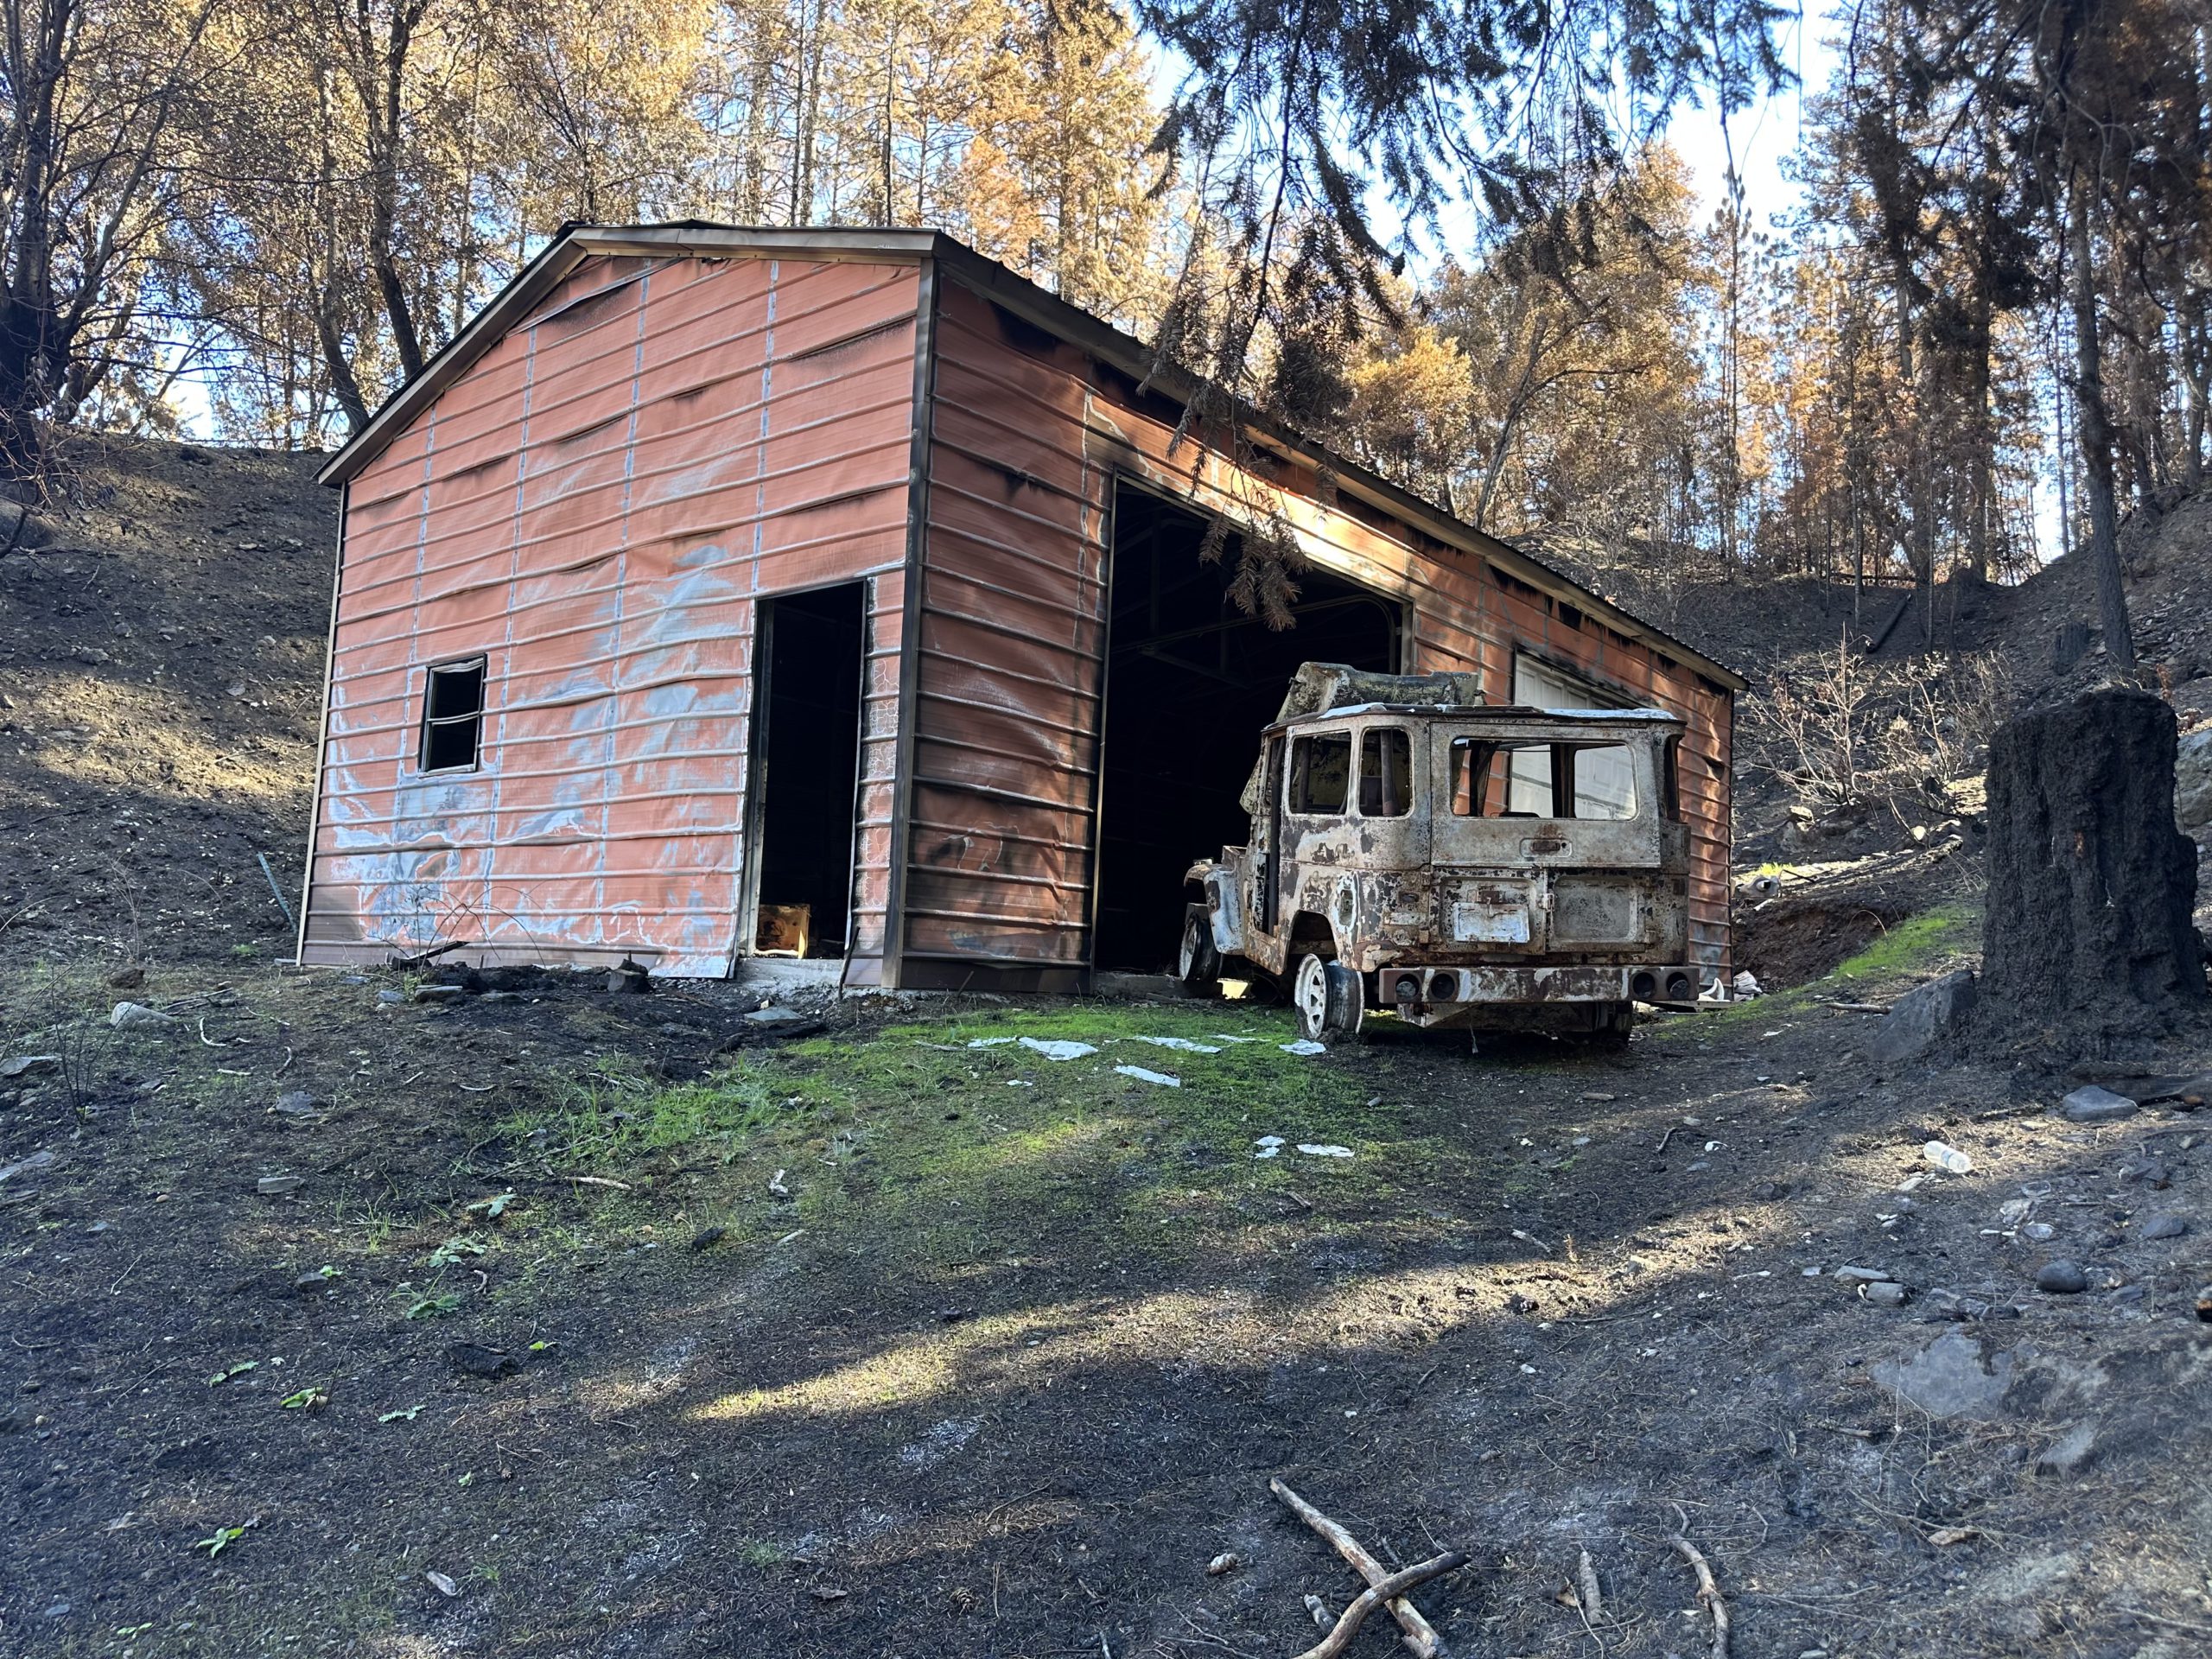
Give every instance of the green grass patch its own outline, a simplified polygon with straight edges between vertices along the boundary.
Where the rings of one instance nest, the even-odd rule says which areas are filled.
[[[543,1109],[516,1114],[501,1126],[508,1138],[567,1173],[620,1173],[625,1163],[664,1153],[685,1172],[689,1223],[725,1227],[733,1243],[768,1243],[804,1230],[817,1244],[940,1278],[970,1266],[1053,1255],[1070,1262],[1182,1259],[1209,1240],[1283,1222],[1288,1189],[1320,1210],[1394,1216],[1401,1172],[1415,1172],[1425,1186],[1470,1161],[1454,1138],[1415,1123],[1408,1107],[1375,1103],[1375,1070],[1353,1049],[1319,1058],[1284,1052],[1297,1032],[1283,1009],[1217,1003],[1167,1006],[1039,1001],[810,1039],[738,1058],[705,1082],[668,1087],[610,1064]],[[667,1202],[659,1186],[625,1200],[624,1219],[642,1224]],[[1093,1052],[1055,1060],[1024,1041],[1083,1043]],[[1300,1155],[1300,1142],[1346,1146],[1351,1160]],[[1176,1087],[1122,1074],[1122,1065],[1177,1077]],[[1284,1137],[1275,1156],[1255,1157],[1264,1135]],[[1181,1049],[1145,1040],[1164,1037],[1199,1046]]]
[[[1700,1013],[1696,1029],[1711,1034],[1751,1020],[1766,1021],[1841,990],[1863,991],[1871,985],[1930,969],[1948,957],[1979,949],[1981,912],[1974,904],[1955,900],[1902,920],[1890,927],[1864,950],[1845,960],[1827,974],[1808,983]]]
[[[1979,909],[1963,903],[1951,903],[1902,920],[1890,928],[1864,950],[1832,969],[1832,977],[1847,980],[1885,979],[1925,969],[1946,957],[1979,948],[1980,918]]]

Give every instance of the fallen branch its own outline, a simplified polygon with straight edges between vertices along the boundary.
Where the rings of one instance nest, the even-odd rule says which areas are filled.
[[[1317,1644],[1297,1656],[1295,1659],[1334,1659],[1350,1644],[1368,1617],[1376,1609],[1401,1598],[1420,1586],[1465,1566],[1469,1557],[1459,1552],[1449,1552],[1404,1569],[1371,1586],[1347,1607],[1334,1626]]]
[[[1592,1560],[1586,1548],[1581,1548],[1577,1565],[1577,1589],[1581,1609],[1586,1616],[1586,1623],[1603,1618],[1603,1596]]]
[[[396,956],[390,960],[389,966],[403,971],[422,967],[441,957],[466,947],[467,941],[457,940],[440,944],[411,955]]]
[[[796,1040],[819,1034],[829,1028],[829,1021],[821,1018],[785,1023],[756,1029],[746,1029],[734,1033],[716,1044],[707,1054],[708,1060],[747,1048]]]
[[[1856,1013],[1872,1014],[1887,1014],[1891,1010],[1889,1005],[1821,999],[1824,1005],[1842,1012]]]
[[[1372,1586],[1386,1580],[1389,1571],[1340,1524],[1317,1510],[1279,1479],[1270,1480],[1270,1491],[1323,1538]],[[1389,1602],[1388,1608],[1404,1632],[1406,1644],[1423,1659],[1434,1659],[1441,1649],[1441,1637],[1410,1602],[1400,1596]]]
[[[592,1175],[573,1175],[564,1178],[569,1182],[575,1185],[601,1186],[626,1191],[632,1190],[631,1184],[615,1179]]]
[[[1712,1659],[1729,1659],[1730,1640],[1730,1618],[1727,1605],[1721,1595],[1709,1564],[1700,1550],[1681,1533],[1669,1535],[1668,1541],[1692,1568],[1699,1581],[1698,1602],[1708,1611],[1713,1623]]]

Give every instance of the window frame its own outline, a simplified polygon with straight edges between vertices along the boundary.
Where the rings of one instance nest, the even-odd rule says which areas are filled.
[[[1447,816],[1463,821],[1514,821],[1528,823],[1630,823],[1649,815],[1657,803],[1647,802],[1636,774],[1636,742],[1631,739],[1517,739],[1452,733],[1446,749]],[[1632,809],[1625,815],[1582,816],[1573,810],[1579,800],[1575,770],[1582,751],[1618,748],[1628,766]],[[1491,766],[1499,753],[1545,753],[1553,811],[1545,814],[1509,810],[1515,779],[1510,759],[1498,781],[1500,795],[1496,811],[1484,810]],[[1465,813],[1459,810],[1463,777],[1471,785],[1467,796],[1475,810]],[[1483,765],[1463,769],[1460,757],[1480,753]],[[1564,803],[1569,810],[1565,815],[1556,810]]]
[[[1348,791],[1347,815],[1385,823],[1413,817],[1421,786],[1411,727],[1404,723],[1385,721],[1358,728],[1354,750],[1355,762]],[[1399,808],[1395,813],[1378,809],[1370,813],[1365,805],[1368,750],[1372,741],[1379,756],[1385,745],[1385,735],[1394,734],[1402,741],[1404,758],[1403,790]]]
[[[1343,819],[1352,817],[1357,800],[1356,772],[1358,748],[1354,732],[1347,730],[1298,733],[1291,737],[1284,769],[1283,797],[1286,813],[1293,817]],[[1300,804],[1300,791],[1302,785],[1309,795],[1312,772],[1309,746],[1323,742],[1344,745],[1343,800],[1334,810]]]
[[[480,772],[484,766],[484,722],[488,714],[490,681],[488,652],[479,652],[426,664],[422,716],[419,725],[416,768],[419,776]],[[476,671],[478,693],[475,709],[467,714],[440,715],[434,714],[437,677],[473,670]],[[477,729],[467,763],[432,766],[429,763],[433,730],[473,722]]]

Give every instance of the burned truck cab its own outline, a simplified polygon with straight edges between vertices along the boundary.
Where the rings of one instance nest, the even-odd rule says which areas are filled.
[[[1356,1034],[1378,1014],[1422,1026],[1578,1032],[1625,1042],[1633,1002],[1690,1002],[1700,982],[1688,949],[1688,830],[1676,812],[1675,762],[1682,722],[1657,709],[1551,710],[1448,700],[1465,677],[1406,677],[1400,684],[1348,675],[1306,677],[1322,687],[1314,712],[1292,715],[1265,729],[1246,802],[1252,823],[1248,843],[1194,865],[1178,969],[1192,983],[1217,977],[1239,962],[1284,987],[1307,1037],[1326,1042]]]

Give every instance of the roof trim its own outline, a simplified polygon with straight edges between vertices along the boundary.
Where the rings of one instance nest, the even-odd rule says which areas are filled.
[[[356,475],[409,423],[586,258],[594,255],[734,257],[788,254],[823,261],[918,262],[934,258],[947,273],[995,302],[1180,402],[1191,403],[1201,389],[1192,375],[1160,359],[1146,343],[938,232],[852,227],[751,227],[681,221],[637,226],[567,226],[327,462],[316,476],[324,485],[340,486]],[[1734,692],[1748,689],[1747,677],[1505,541],[1476,529],[1368,469],[1300,435],[1274,419],[1248,408],[1238,417],[1247,432],[1286,458],[1332,474],[1337,488],[1459,550],[1492,562],[1528,584],[1624,632],[1656,641],[1686,665]]]

